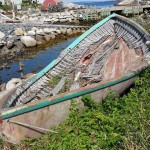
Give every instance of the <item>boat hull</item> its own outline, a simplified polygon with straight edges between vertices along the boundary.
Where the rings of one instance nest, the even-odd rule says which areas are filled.
[[[59,125],[68,117],[70,112],[69,110],[71,102],[70,100],[66,100],[68,101],[63,101],[63,102],[48,106],[38,110],[32,111],[28,113],[23,114],[15,117],[13,117],[10,119],[3,120],[0,126],[1,131],[9,141],[13,143],[17,143],[24,139],[24,137],[28,136],[29,137],[35,137],[37,138],[41,136],[41,134],[45,133],[45,131],[40,129],[41,128],[49,130],[51,128]],[[126,89],[130,87],[133,82],[134,78],[134,77],[127,80],[114,85],[94,92],[90,93],[91,97],[97,102],[101,103],[103,98],[109,93],[107,92],[113,91],[119,94],[123,93]],[[84,105],[81,101],[81,96],[75,99],[75,100],[80,103],[81,107],[81,109]],[[21,123],[21,125],[19,124],[17,123]]]

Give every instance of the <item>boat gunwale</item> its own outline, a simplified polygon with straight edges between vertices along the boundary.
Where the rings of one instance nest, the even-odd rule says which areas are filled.
[[[117,80],[109,80],[98,83],[87,87],[80,88],[79,90],[75,90],[59,94],[60,95],[50,97],[50,98],[46,100],[42,100],[35,102],[29,103],[22,106],[19,106],[5,110],[2,113],[1,111],[0,119],[3,120],[4,120],[17,116],[34,111],[46,107],[62,102],[66,101],[73,98],[79,97],[83,95],[98,91],[99,90],[107,88],[115,85],[126,81],[135,77],[142,71],[145,70],[143,69],[140,71],[138,71],[134,73],[124,77],[120,78]]]

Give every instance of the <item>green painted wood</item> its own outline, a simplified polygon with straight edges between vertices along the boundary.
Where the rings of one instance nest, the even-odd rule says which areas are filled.
[[[88,89],[78,92],[79,91],[75,91],[71,93],[65,95],[61,97],[55,99],[51,101],[49,100],[45,100],[38,103],[34,105],[27,106],[23,106],[16,108],[15,108],[2,112],[0,118],[3,120],[11,118],[22,114],[37,110],[52,105],[74,98],[87,94],[103,89],[117,84],[120,83],[121,83],[130,79],[133,78],[139,74],[141,72],[135,72],[135,73],[125,77],[121,78],[121,79],[110,82],[96,87],[92,87],[89,89]]]

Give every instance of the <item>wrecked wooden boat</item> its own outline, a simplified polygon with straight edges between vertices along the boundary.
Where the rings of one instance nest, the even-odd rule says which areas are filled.
[[[120,94],[130,86],[134,79],[147,64],[144,59],[150,55],[150,47],[148,44],[150,40],[149,34],[140,26],[134,22],[126,18],[116,14],[112,14],[92,27],[77,39],[61,53],[59,57],[42,70],[23,84],[7,93],[0,102],[1,104],[1,117],[0,126],[1,134],[7,138],[10,142],[18,142],[26,136],[37,137],[42,133],[46,131],[51,127],[58,125],[64,121],[69,114],[70,99],[77,98],[80,103],[80,97],[86,94],[90,94],[95,101],[100,102],[106,95],[108,91],[112,90]]]

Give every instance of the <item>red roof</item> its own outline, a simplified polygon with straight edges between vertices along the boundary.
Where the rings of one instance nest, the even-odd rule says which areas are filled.
[[[58,5],[56,4],[60,3],[60,0],[46,0],[43,2],[42,9],[46,9],[48,6],[54,5]]]

